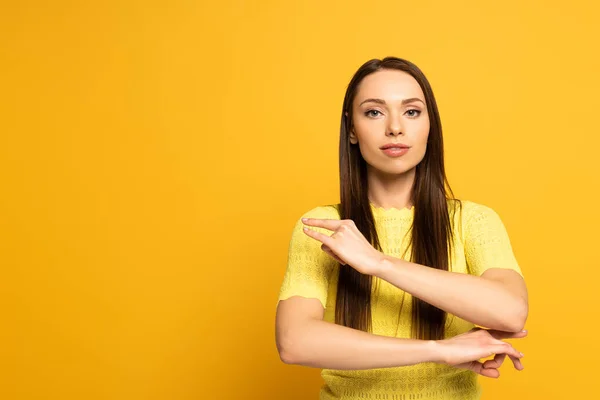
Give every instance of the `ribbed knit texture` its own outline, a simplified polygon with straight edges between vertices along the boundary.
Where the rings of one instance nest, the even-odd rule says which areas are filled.
[[[472,371],[434,363],[421,363],[416,365],[364,370],[343,370],[323,369],[321,375],[325,381],[320,392],[320,400],[339,399],[381,399],[398,400],[419,399],[442,400],[473,400],[481,398],[481,390],[477,374]],[[299,296],[319,299],[325,308],[324,320],[334,323],[338,268],[338,263],[320,248],[322,243],[310,237],[302,231],[304,225],[300,218],[340,219],[338,204],[315,207],[301,216],[293,228],[289,245],[288,262],[278,300]],[[507,232],[498,214],[490,207],[470,201],[463,200],[462,212],[457,212],[452,220],[454,231],[454,249],[451,261],[451,271],[479,276],[488,268],[503,268],[512,269],[523,275],[513,253]],[[372,333],[391,337],[410,338],[412,295],[379,278],[374,277],[374,286],[372,300]],[[414,215],[414,208],[386,209],[371,205],[380,242],[385,254],[410,261],[411,252],[409,244],[410,236],[408,231]],[[449,313],[446,325],[446,339],[471,330],[475,325]],[[332,232],[323,228],[311,227],[311,229],[330,235]]]

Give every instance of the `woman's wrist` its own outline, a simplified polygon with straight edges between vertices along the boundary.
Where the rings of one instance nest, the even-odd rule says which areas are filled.
[[[441,347],[437,340],[424,340],[426,347],[428,350],[429,358],[430,362],[441,364],[445,364],[446,361],[441,351]]]
[[[384,278],[390,270],[397,267],[396,263],[399,259],[390,256],[385,254],[381,253],[381,256],[377,260],[374,267],[373,266],[373,271],[372,275],[385,280]]]

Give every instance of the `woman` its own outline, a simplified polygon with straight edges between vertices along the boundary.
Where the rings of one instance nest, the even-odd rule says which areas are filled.
[[[441,123],[432,89],[420,69],[411,62],[393,57],[369,60],[359,68],[348,86],[343,105],[340,138],[340,204],[317,206],[304,214],[294,227],[289,248],[288,263],[279,297],[276,320],[277,345],[281,359],[286,363],[322,368],[323,385],[320,399],[478,399],[482,393],[476,376],[497,378],[502,361],[508,356],[516,369],[522,370],[521,353],[503,339],[526,337],[523,329],[528,313],[528,295],[522,273],[514,256],[506,230],[497,213],[485,205],[454,198],[445,174]],[[477,361],[493,355],[493,360]]]

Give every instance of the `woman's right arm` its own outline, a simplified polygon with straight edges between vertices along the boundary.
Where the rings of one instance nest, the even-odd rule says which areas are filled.
[[[475,328],[451,338],[442,340],[423,340],[395,338],[373,334],[328,322],[323,320],[324,310],[322,304],[318,299],[299,296],[292,296],[284,300],[279,301],[276,318],[276,341],[281,360],[286,363],[326,369],[355,370],[404,366],[427,362],[433,362],[468,369],[487,377],[496,378],[500,375],[498,369],[506,354],[511,358],[516,369],[522,370],[523,366],[520,359],[524,355],[502,339],[526,338],[527,332],[508,332]],[[495,354],[494,359],[483,362],[477,361]]]
[[[345,370],[357,370],[412,365],[425,362],[442,363],[436,342],[431,340],[403,339],[377,335],[328,322],[323,320],[324,310],[322,305],[317,299],[295,296],[280,301],[277,308],[276,323],[276,342],[281,360],[285,363],[319,368]]]

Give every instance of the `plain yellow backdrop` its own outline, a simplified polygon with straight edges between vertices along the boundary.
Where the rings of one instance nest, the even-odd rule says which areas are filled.
[[[293,223],[314,206],[338,202],[338,138],[343,93],[353,73],[366,60],[392,55],[412,60],[425,72],[434,89],[443,123],[447,172],[456,196],[490,205],[502,216],[528,284],[530,298],[529,337],[512,343],[525,354],[522,373],[505,362],[498,381],[481,377],[485,399],[591,399],[596,388],[598,308],[599,148],[599,10],[594,1],[378,1],[214,1],[2,2],[0,10],[0,185],[1,344],[0,399],[316,399],[321,381],[318,369],[285,365],[279,360],[274,341],[275,308]]]

